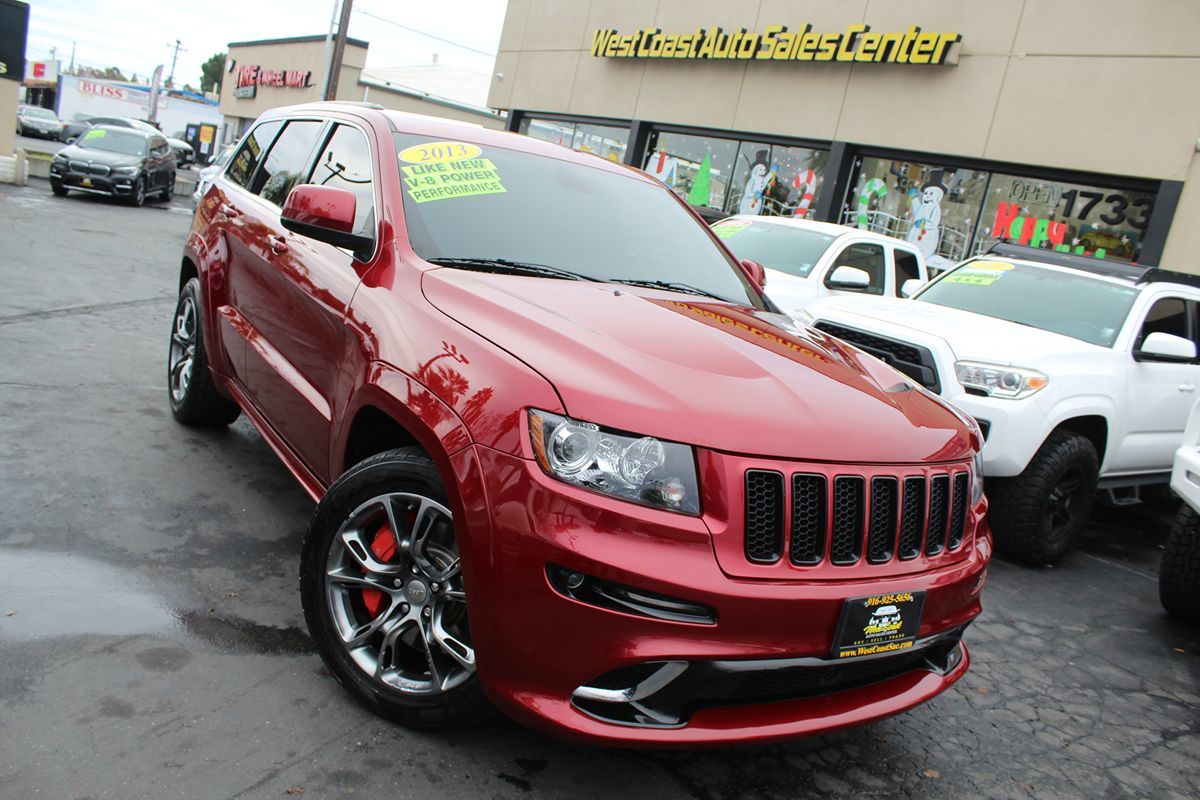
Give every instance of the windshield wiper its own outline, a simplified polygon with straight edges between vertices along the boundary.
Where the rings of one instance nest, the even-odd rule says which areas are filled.
[[[648,279],[626,278],[607,278],[605,282],[617,283],[652,288],[663,289],[708,297],[722,301],[736,304],[737,302],[711,292],[685,283]]]
[[[473,269],[500,274],[520,274],[544,277],[552,277],[565,279],[594,281],[594,278],[574,272],[536,263],[516,261],[499,258],[451,257],[436,257],[425,260],[437,265]]]

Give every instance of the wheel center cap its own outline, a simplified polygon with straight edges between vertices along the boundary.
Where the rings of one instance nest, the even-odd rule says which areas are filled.
[[[412,580],[406,586],[404,592],[409,601],[415,604],[422,604],[427,600],[429,593],[428,589],[423,582],[416,580]]]

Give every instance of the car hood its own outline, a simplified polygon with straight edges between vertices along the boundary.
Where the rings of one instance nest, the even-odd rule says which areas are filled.
[[[95,164],[105,165],[112,167],[140,165],[143,160],[142,156],[123,154],[100,150],[83,148],[76,145],[70,145],[58,151],[58,155],[73,160],[89,161]]]
[[[1093,353],[1106,349],[1071,337],[1000,319],[918,300],[869,297],[845,297],[820,300],[807,310],[815,320],[825,319],[889,335],[913,333],[912,341],[919,343],[927,342],[931,336],[941,338],[958,359],[983,360],[1000,364],[1037,365],[1030,360],[1049,354]],[[881,330],[878,321],[886,322],[888,331]]]
[[[786,317],[688,295],[599,283],[489,274],[442,268],[425,272],[421,287],[434,307],[524,361],[556,387],[568,415],[622,430],[724,451],[772,457],[844,462],[909,463],[966,459],[972,451],[971,434],[954,411],[886,365],[820,333],[794,327]]]

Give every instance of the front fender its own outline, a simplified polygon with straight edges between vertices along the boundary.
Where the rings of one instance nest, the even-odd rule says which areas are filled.
[[[1099,469],[1103,473],[1110,456],[1114,449],[1113,445],[1117,440],[1117,433],[1114,429],[1113,420],[1118,417],[1113,399],[1107,395],[1075,395],[1061,399],[1050,407],[1046,417],[1046,423],[1039,442],[1044,442],[1051,432],[1068,420],[1088,416],[1098,416],[1104,419],[1107,433],[1105,452]]]

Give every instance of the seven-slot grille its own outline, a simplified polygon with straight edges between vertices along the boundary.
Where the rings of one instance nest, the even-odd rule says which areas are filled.
[[[859,563],[882,564],[898,559],[904,561],[960,548],[964,539],[969,491],[969,473],[964,470],[937,472],[927,475],[827,475],[796,472],[787,479],[776,470],[752,469],[745,471],[745,557],[755,564],[773,564],[785,557],[795,566],[814,566],[828,559],[834,565],[847,566]],[[790,492],[785,492],[785,482],[790,484]]]

